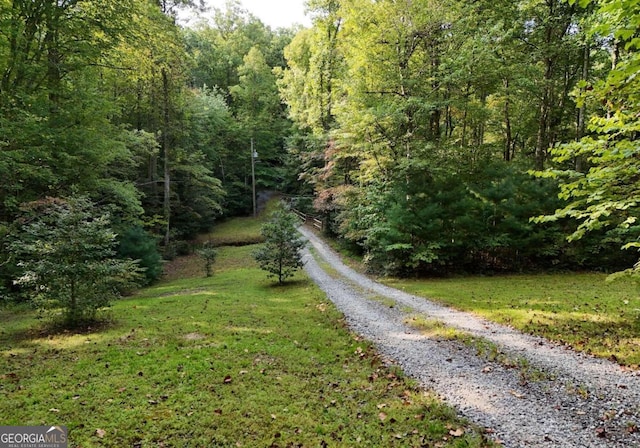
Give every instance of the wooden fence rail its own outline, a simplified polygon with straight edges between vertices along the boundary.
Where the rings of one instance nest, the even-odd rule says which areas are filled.
[[[311,215],[306,214],[296,209],[291,209],[299,218],[304,224],[310,224],[319,230],[323,230],[324,224],[322,220],[315,217]]]

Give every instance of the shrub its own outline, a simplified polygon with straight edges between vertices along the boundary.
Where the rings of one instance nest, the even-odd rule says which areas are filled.
[[[109,216],[101,212],[86,197],[72,197],[68,199],[49,198],[25,205],[18,236],[7,245],[22,269],[21,276],[15,280],[20,286],[31,287],[33,301],[42,310],[61,311],[64,326],[75,327],[95,320],[97,311],[108,306],[112,300],[120,297],[122,290],[135,284],[140,280],[140,269],[134,260],[116,258],[116,234],[111,230]]]
[[[204,268],[206,277],[211,277],[213,273],[213,265],[217,256],[217,251],[211,242],[205,242],[202,246],[197,252],[198,256],[202,258],[204,262]]]
[[[162,256],[159,251],[156,239],[140,226],[133,226],[124,231],[119,238],[118,254],[121,258],[138,260],[139,265],[144,271],[145,283],[150,284],[161,277],[163,270]]]

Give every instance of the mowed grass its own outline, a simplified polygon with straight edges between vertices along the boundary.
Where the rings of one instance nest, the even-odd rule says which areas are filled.
[[[198,239],[199,242],[211,241],[215,246],[240,245],[257,244],[262,242],[263,238],[260,234],[260,229],[265,219],[265,213],[257,218],[247,217],[237,218],[224,221],[216,225],[214,232],[208,235],[201,235]]]
[[[629,281],[607,282],[605,274],[589,273],[569,273],[563,274],[525,275],[418,280],[386,279],[385,283],[414,294],[426,297],[461,310],[473,312],[490,320],[510,325],[525,332],[546,337],[600,357],[613,359],[623,365],[637,368],[640,363],[640,299],[637,285]]]
[[[286,286],[275,286],[251,259],[252,246],[220,248],[213,278],[204,278],[201,262],[195,256],[179,259],[180,268],[171,270],[173,277],[115,304],[111,312],[113,323],[90,332],[47,334],[33,312],[23,309],[0,309],[0,422],[4,425],[67,425],[70,433],[70,446],[77,447],[389,447],[473,447],[490,445],[478,429],[456,418],[453,411],[422,390],[398,369],[384,364],[369,344],[349,333],[339,313],[301,272]]]
[[[200,235],[197,240],[199,243],[210,242],[217,246],[233,246],[255,244],[262,243],[264,239],[261,235],[260,231],[261,227],[278,205],[280,199],[276,196],[267,202],[263,211],[256,217],[238,217],[222,221],[215,226],[215,231],[207,235]]]

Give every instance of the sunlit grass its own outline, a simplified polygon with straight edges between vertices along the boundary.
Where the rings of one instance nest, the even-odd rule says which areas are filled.
[[[568,344],[575,348],[601,357],[614,359],[624,365],[637,367],[640,363],[640,299],[636,285],[631,282],[618,281],[612,283],[606,282],[606,275],[594,273],[526,275],[419,280],[386,279],[385,283],[414,294],[430,298],[462,310],[470,311],[494,321],[510,325],[518,329]]]
[[[262,242],[263,238],[260,234],[260,228],[264,221],[266,215],[263,215],[257,219],[248,217],[242,218],[236,218],[221,222],[215,226],[214,232],[208,235],[203,235],[198,238],[199,242],[210,241],[216,246],[256,244]]]
[[[401,374],[399,369],[385,365],[369,344],[349,333],[341,315],[302,271],[284,286],[277,286],[251,261],[251,247],[221,247],[212,277],[206,278],[196,256],[178,260],[179,269],[170,269],[172,276],[113,305],[110,324],[90,332],[48,334],[32,310],[0,310],[0,421],[5,425],[66,425],[70,432],[70,446],[144,447],[148,446],[195,447],[329,446],[334,447],[489,446],[477,429],[455,417],[454,412]]]
[[[260,228],[269,217],[271,212],[277,207],[279,199],[276,197],[266,203],[265,209],[261,211],[257,217],[236,217],[222,221],[214,226],[214,230],[210,234],[199,236],[198,241],[201,242],[210,241],[217,246],[230,246],[256,244],[263,242],[263,238],[260,234]]]

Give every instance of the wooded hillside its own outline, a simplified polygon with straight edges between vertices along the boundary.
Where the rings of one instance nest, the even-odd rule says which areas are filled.
[[[316,0],[308,2],[316,20],[312,29],[298,33],[286,52],[289,68],[279,83],[299,133],[296,147],[302,166],[302,177],[334,232],[361,250],[372,269],[393,273],[469,271],[508,271],[541,267],[615,269],[631,266],[638,257],[634,250],[620,252],[622,246],[637,248],[637,224],[638,85],[639,5],[633,1],[586,1],[542,0],[454,1]]]
[[[505,271],[544,268],[619,270],[632,267],[637,258],[639,90],[638,67],[640,4],[631,0],[568,1],[308,0],[307,5],[314,22],[310,29],[271,29],[232,0],[225,9],[206,12],[209,21],[187,29],[176,23],[177,11],[204,7],[195,0],[0,0],[0,199],[1,279],[5,290],[13,289],[22,262],[8,249],[44,198],[86,197],[101,210],[109,212],[121,255],[138,259],[160,249],[167,258],[183,250],[183,243],[224,217],[252,212],[251,168],[254,163],[258,188],[314,198],[312,212],[322,216],[331,232],[362,253],[371,270],[396,274]]]

